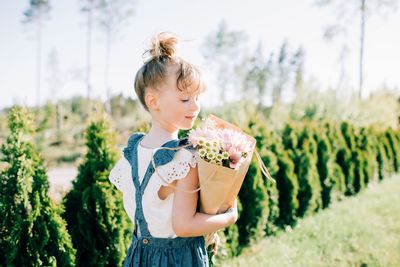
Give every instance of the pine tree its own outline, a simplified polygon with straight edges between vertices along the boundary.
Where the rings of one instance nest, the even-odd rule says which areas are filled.
[[[64,216],[68,224],[68,228],[71,234],[74,246],[77,250],[77,266],[120,266],[124,258],[131,237],[127,217],[123,210],[122,201],[120,194],[108,180],[109,173],[116,161],[117,156],[115,132],[111,131],[110,126],[106,119],[100,118],[91,123],[85,132],[87,151],[84,162],[79,167],[79,172],[72,189],[66,196],[64,200],[65,206],[65,211]]]
[[[29,138],[29,134],[33,132],[32,123],[34,119],[27,109],[20,107],[14,107],[9,113],[8,124],[11,132],[1,149],[8,166],[1,174],[1,195],[0,202],[1,226],[0,236],[1,244],[0,260],[7,266],[74,266],[75,256],[75,251],[72,246],[71,238],[66,230],[66,225],[60,215],[61,209],[54,204],[48,196],[49,185],[43,161]]]

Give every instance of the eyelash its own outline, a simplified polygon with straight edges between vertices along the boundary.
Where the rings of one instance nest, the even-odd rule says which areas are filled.
[[[182,99],[184,100],[180,100],[183,102],[184,102],[184,103],[189,101],[191,99]],[[198,100],[198,96],[196,96],[196,100]]]

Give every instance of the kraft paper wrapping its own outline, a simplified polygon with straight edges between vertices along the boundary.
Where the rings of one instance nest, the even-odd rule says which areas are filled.
[[[228,128],[239,132],[246,136],[249,141],[252,145],[252,149],[248,154],[245,161],[240,166],[238,170],[236,170],[223,166],[221,166],[207,162],[199,157],[196,152],[198,167],[199,183],[201,188],[200,193],[200,211],[209,214],[217,214],[225,212],[228,209],[233,206],[234,201],[238,194],[242,185],[250,164],[254,151],[256,141],[253,137],[246,134],[239,128],[213,115],[209,115],[207,120],[212,120],[217,128],[222,129]]]

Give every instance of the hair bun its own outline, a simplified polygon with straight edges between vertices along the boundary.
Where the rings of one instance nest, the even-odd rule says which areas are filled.
[[[154,35],[151,40],[151,47],[148,51],[153,58],[157,58],[166,57],[171,58],[175,55],[176,51],[176,44],[178,43],[178,39],[174,34],[166,32],[162,32]]]

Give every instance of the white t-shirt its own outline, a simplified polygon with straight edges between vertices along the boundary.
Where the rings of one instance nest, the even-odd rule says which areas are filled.
[[[158,195],[158,191],[161,185],[166,185],[174,180],[185,178],[191,167],[196,167],[196,159],[194,153],[183,148],[174,154],[174,158],[168,163],[156,168],[165,181],[160,178],[155,171],[152,175],[146,187],[142,199],[142,204],[144,216],[146,220],[150,234],[154,237],[171,238],[177,237],[172,227],[173,192],[166,199],[161,200]],[[123,194],[123,202],[124,208],[131,220],[134,222],[136,206],[135,199],[135,187],[133,183],[131,165],[123,155],[110,172],[109,179]],[[138,143],[138,171],[140,184],[142,183],[145,172],[150,162],[153,149],[145,148]],[[137,234],[140,236],[140,229]]]

